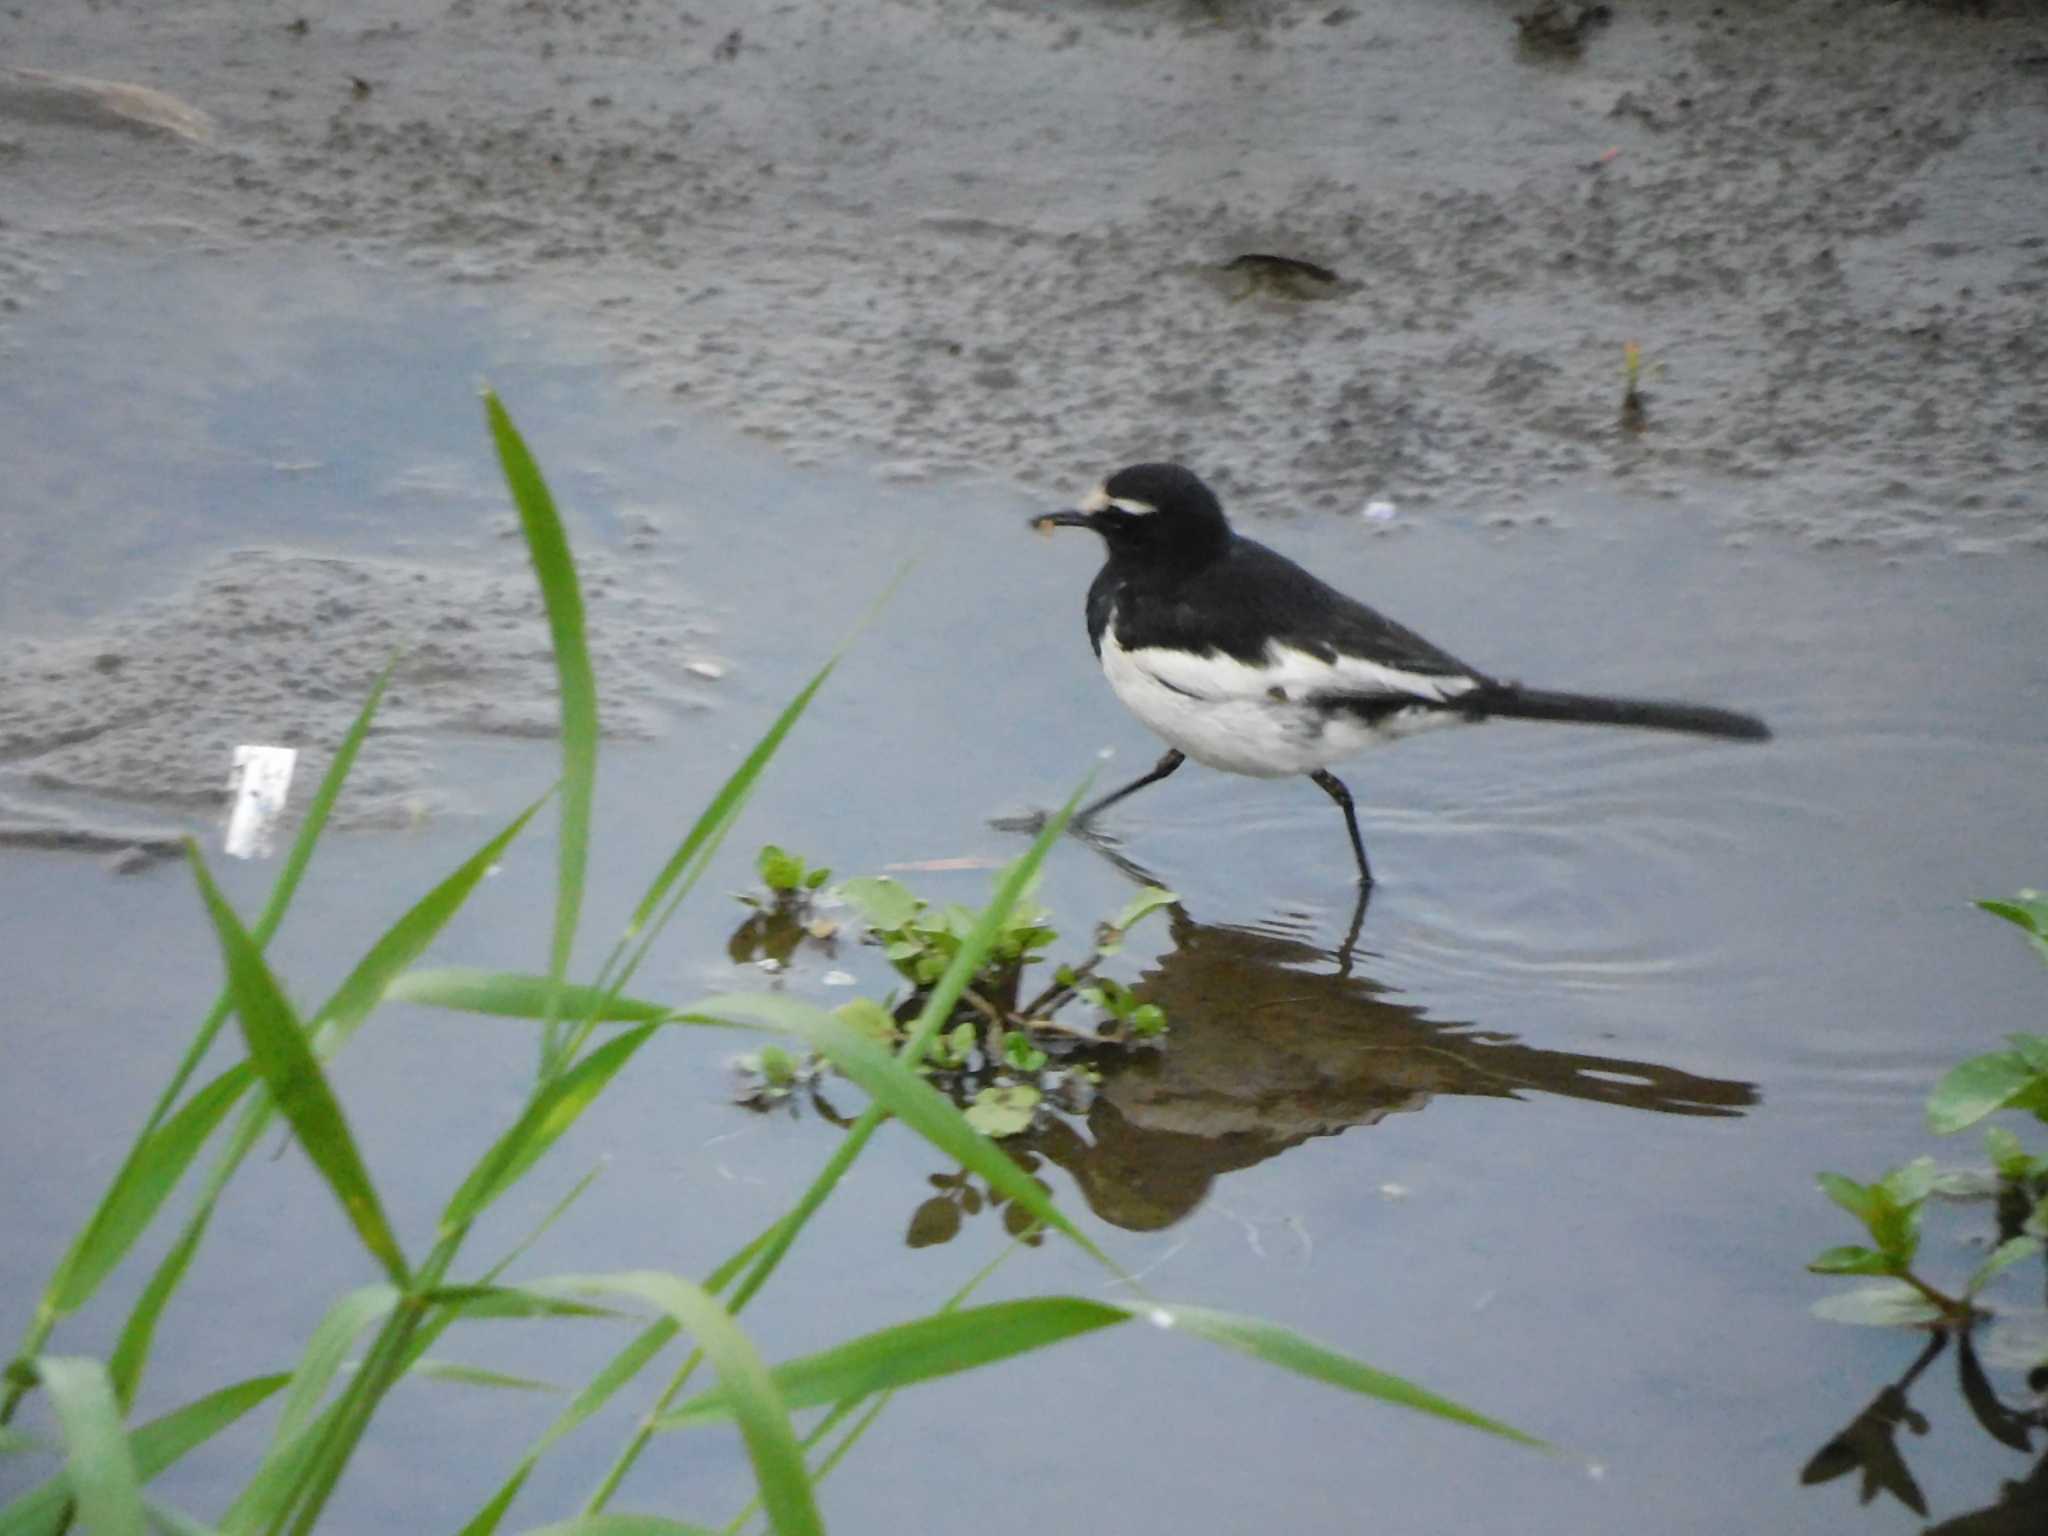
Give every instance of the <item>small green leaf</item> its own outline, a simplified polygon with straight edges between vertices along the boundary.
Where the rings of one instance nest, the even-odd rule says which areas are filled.
[[[1936,1134],[1949,1134],[1964,1128],[2009,1105],[2035,1084],[2036,1075],[2017,1052],[2007,1051],[1986,1054],[1967,1059],[1949,1070],[1937,1084],[1928,1102],[1927,1121]]]
[[[1146,886],[1113,919],[1110,926],[1120,933],[1126,932],[1151,913],[1174,905],[1180,900],[1176,894],[1158,886]]]
[[[893,1014],[876,1002],[865,997],[853,999],[833,1010],[833,1015],[879,1044],[891,1044],[898,1038],[899,1032]]]
[[[1812,1308],[1813,1315],[1827,1321],[1866,1326],[1907,1327],[1924,1326],[1941,1320],[1941,1309],[1913,1287],[1902,1281],[1834,1294],[1817,1301]]]
[[[898,882],[887,877],[855,877],[841,883],[837,888],[840,896],[854,907],[868,927],[879,931],[900,930],[917,915],[923,904]]]
[[[1020,1072],[1034,1073],[1043,1069],[1050,1062],[1048,1054],[1034,1045],[1029,1035],[1023,1031],[1011,1030],[1004,1035],[1004,1058],[1007,1065]]]
[[[2015,1033],[2007,1037],[2030,1071],[2038,1075],[2048,1075],[2048,1036],[2035,1034]]]
[[[1991,1162],[2003,1178],[2016,1182],[2030,1178],[2037,1170],[2037,1161],[2028,1155],[2016,1134],[2001,1126],[1992,1126],[1986,1130],[1986,1149]]]
[[[998,1139],[1026,1131],[1032,1125],[1042,1096],[1037,1088],[1023,1085],[982,1087],[977,1093],[974,1101],[964,1112],[965,1122],[984,1135]]]
[[[806,871],[803,860],[791,855],[778,846],[770,844],[763,847],[757,857],[756,870],[764,885],[772,892],[781,893],[794,891],[803,883]]]
[[[1997,1275],[2013,1265],[2035,1256],[2043,1251],[2043,1244],[2040,1238],[2030,1235],[2019,1235],[2001,1244],[1972,1275],[1965,1289],[1965,1297],[1974,1297]]]
[[[1806,1265],[1810,1272],[1826,1274],[1885,1274],[1894,1272],[1896,1267],[1888,1255],[1867,1247],[1850,1245],[1828,1249]]]
[[[1982,909],[2015,924],[2028,933],[2038,956],[2048,963],[2048,898],[2036,891],[2026,890],[2010,901],[1988,900],[1976,904]]]
[[[81,1528],[92,1536],[147,1536],[147,1521],[140,1497],[140,1478],[112,1385],[99,1361],[80,1358],[43,1356],[36,1361],[36,1371],[51,1401],[62,1430],[67,1454],[67,1474]]]
[[[1165,1032],[1167,1023],[1164,1011],[1154,1004],[1146,1003],[1135,1008],[1130,1015],[1129,1022],[1133,1033],[1140,1038],[1155,1037]]]

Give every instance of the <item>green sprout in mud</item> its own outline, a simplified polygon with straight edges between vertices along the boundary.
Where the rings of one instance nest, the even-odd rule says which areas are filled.
[[[1870,1242],[1829,1248],[1807,1266],[1815,1273],[1881,1277],[1887,1283],[1829,1297],[1815,1309],[1831,1320],[1967,1330],[1981,1314],[1975,1299],[2003,1271],[2048,1252],[2048,1158],[2028,1152],[2017,1133],[1996,1125],[1985,1132],[1989,1172],[1944,1172],[1929,1158],[1918,1158],[1866,1185],[1834,1172],[1818,1176],[1823,1192],[1862,1223]],[[1929,1128],[1939,1134],[1954,1134],[2000,1112],[2021,1112],[2048,1123],[2048,1034],[2010,1035],[2009,1048],[1958,1062],[1937,1084],[1926,1105]],[[1996,1198],[1999,1242],[1956,1293],[1941,1290],[1916,1270],[1924,1211],[1933,1198],[1969,1199],[1988,1195]],[[2048,899],[2031,890],[2010,901],[1985,901],[1978,905],[2024,929],[2043,959],[2048,961]]]
[[[1110,919],[1097,925],[1092,950],[1080,963],[1057,965],[1048,986],[1026,998],[1021,977],[1060,937],[1042,905],[1021,898],[996,927],[994,940],[947,1023],[932,1036],[920,1071],[958,1101],[969,1124],[991,1138],[1015,1137],[1032,1129],[1047,1111],[1085,1109],[1100,1075],[1088,1056],[1154,1046],[1167,1030],[1164,1010],[1135,996],[1128,986],[1098,974],[1098,966],[1120,951],[1130,929],[1177,900],[1171,892],[1147,886]],[[754,910],[729,945],[735,958],[790,963],[808,936],[828,947],[838,938],[838,924],[817,914],[818,903],[842,903],[853,911],[868,943],[878,947],[911,992],[889,1007],[861,998],[837,1012],[881,1045],[900,1044],[905,1023],[921,1010],[934,980],[953,964],[962,943],[984,920],[985,913],[957,903],[932,904],[890,877],[855,877],[832,887],[800,858],[770,844],[756,862],[768,894],[739,898]],[[808,1089],[815,1106],[821,1065],[815,1056],[780,1079],[754,1054],[736,1060],[741,1079],[739,1101],[751,1107],[795,1106],[794,1089]],[[1091,1024],[1071,1024],[1059,1016],[1073,1003],[1094,1009],[1100,1017]]]

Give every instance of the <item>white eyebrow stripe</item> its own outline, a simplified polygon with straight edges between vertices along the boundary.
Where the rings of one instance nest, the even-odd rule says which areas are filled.
[[[1080,501],[1079,510],[1090,513],[1113,509],[1134,515],[1150,514],[1158,510],[1152,504],[1133,498],[1113,497],[1107,491],[1105,486],[1098,486]]]

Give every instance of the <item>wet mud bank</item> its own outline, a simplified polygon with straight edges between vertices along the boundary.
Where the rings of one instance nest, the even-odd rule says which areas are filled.
[[[1989,550],[2048,544],[2037,496],[2048,453],[2041,298],[2048,275],[2048,16],[2028,4],[1627,4],[1560,46],[1535,46],[1507,3],[970,5],[963,0],[842,0],[787,7],[460,3],[352,10],[49,4],[13,25],[15,62],[157,90],[203,117],[56,99],[47,80],[0,80],[0,296],[31,304],[80,241],[211,250],[277,240],[391,256],[589,327],[647,394],[737,423],[805,458],[885,459],[907,478],[975,471],[1054,489],[1139,455],[1195,460],[1248,510],[1424,503],[1516,509],[1587,473],[1654,496],[1712,477],[1732,484],[1728,523],[1826,543]],[[1289,256],[1335,275],[1330,285],[1248,283],[1226,264],[1247,253]],[[1640,346],[1643,431],[1622,424],[1625,345]]]

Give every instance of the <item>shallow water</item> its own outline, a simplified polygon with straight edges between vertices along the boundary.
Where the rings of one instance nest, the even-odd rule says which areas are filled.
[[[1349,967],[1334,958],[1351,916],[1350,856],[1332,806],[1311,787],[1185,771],[1114,813],[1123,851],[1183,894],[1184,907],[1120,962],[1175,1021],[1157,1067],[1112,1078],[1088,1120],[1038,1138],[1054,1189],[1157,1295],[1272,1316],[1556,1441],[1601,1476],[1279,1376],[1191,1343],[1132,1332],[903,1396],[824,1494],[836,1529],[1445,1529],[1838,1531],[1853,1522],[1851,1481],[1801,1489],[1805,1460],[1914,1357],[1918,1340],[1813,1321],[1804,1259],[1854,1235],[1811,1186],[1821,1167],[1866,1175],[1928,1149],[1918,1104],[1948,1062],[2039,1016],[2042,978],[2021,943],[1967,902],[2043,880],[2039,767],[2048,717],[2035,560],[1881,559],[1731,536],[1714,487],[1649,507],[1584,487],[1499,526],[1442,512],[1261,522],[1254,531],[1482,667],[1559,687],[1694,695],[1760,711],[1780,733],[1766,748],[1516,725],[1435,734],[1346,769],[1381,878]],[[1111,747],[1103,779],[1138,773],[1157,750],[1100,685],[1080,622],[1092,541],[1032,541],[1015,488],[792,470],[765,447],[618,394],[602,365],[539,326],[508,332],[491,304],[312,259],[302,266],[94,266],[12,333],[14,356],[63,357],[63,370],[0,373],[0,442],[23,483],[21,552],[0,580],[0,632],[49,644],[181,593],[195,573],[251,544],[498,570],[502,511],[471,385],[488,374],[547,467],[590,562],[615,561],[625,617],[655,612],[719,676],[642,671],[624,708],[647,729],[607,747],[587,931],[598,954],[656,861],[788,696],[913,556],[915,565],[801,726],[638,990],[664,998],[763,982],[725,955],[752,849],[773,839],[845,873],[1019,851],[989,818],[1055,802]],[[218,983],[190,878],[173,863],[121,878],[77,853],[0,853],[14,1007],[1,1097],[0,1292],[21,1317]],[[726,1105],[728,1040],[675,1037],[624,1079],[477,1240],[493,1254],[603,1156],[605,1176],[521,1269],[708,1268],[805,1183],[837,1134],[814,1117],[755,1117]],[[422,704],[364,759],[420,807],[408,825],[333,836],[272,953],[302,997],[322,992],[386,922],[553,778],[549,749],[492,715],[476,732]],[[164,1333],[143,1413],[287,1360],[332,1296],[371,1273],[294,1152],[247,1167]],[[335,1079],[401,1232],[415,1235],[523,1090],[534,1052],[523,1028],[391,1008],[338,1060]],[[930,1309],[1002,1240],[986,1211],[944,1245],[906,1249],[905,1227],[945,1168],[909,1136],[884,1134],[748,1320],[777,1357]],[[554,1404],[427,1384],[398,1395],[336,1503],[334,1529],[457,1524]],[[1945,1361],[1915,1391],[1933,1432],[1904,1446],[1937,1518],[1987,1503],[2029,1464],[1969,1426]],[[454,963],[525,965],[544,952],[553,868],[545,832],[518,846],[436,951]],[[734,1444],[707,1436],[671,1442],[636,1475],[628,1505],[705,1514],[739,1501],[747,1472]],[[509,1326],[451,1338],[445,1354],[577,1383],[613,1340]],[[29,750],[9,752],[16,799],[79,819],[208,829],[208,814],[170,795],[91,796],[37,782]],[[1115,866],[1071,841],[1051,859],[1043,899],[1077,933],[1129,892]],[[161,1481],[173,1501],[211,1513],[260,1441],[261,1416]],[[1011,1261],[988,1294],[1100,1289],[1094,1269],[1052,1244]],[[588,1489],[604,1452],[571,1446],[543,1465],[522,1508],[538,1521]],[[800,961],[783,984],[832,1003],[831,968],[886,986],[874,953]],[[935,899],[979,900],[985,872],[904,874]],[[58,1334],[64,1350],[105,1349],[105,1306]],[[230,895],[253,908],[272,868],[228,866]],[[180,701],[199,732],[224,692],[201,678]],[[313,646],[351,644],[346,613],[323,620]],[[123,431],[76,428],[115,396]],[[582,1443],[613,1445],[639,1398]],[[1933,1268],[1974,1263],[1940,1235]]]

